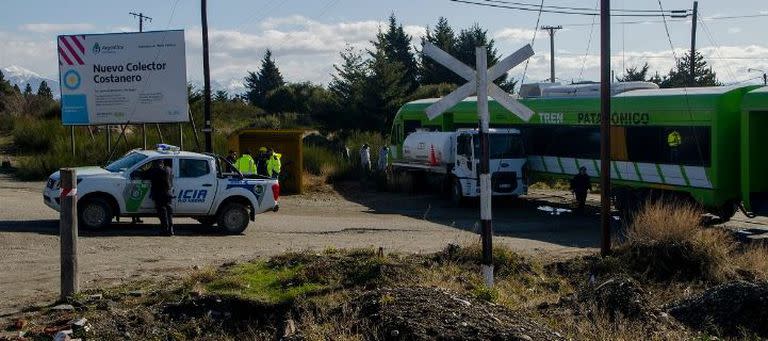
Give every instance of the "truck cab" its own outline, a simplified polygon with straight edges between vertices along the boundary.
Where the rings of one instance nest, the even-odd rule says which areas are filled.
[[[392,162],[393,172],[408,173],[420,181],[444,185],[449,191],[452,200],[458,205],[466,198],[480,197],[479,170],[481,153],[478,129],[461,129],[451,132],[416,131],[407,136],[403,142],[402,155]],[[518,129],[489,129],[490,153],[490,170],[493,196],[519,196],[527,193],[527,159],[521,134]]]
[[[215,155],[181,151],[171,146],[150,150],[133,150],[105,167],[76,167],[78,194],[78,221],[85,228],[102,228],[108,225],[114,217],[156,216],[154,201],[150,197],[150,182],[144,179],[144,174],[156,160],[161,160],[172,169],[172,207],[174,216],[195,218],[204,225],[212,226],[216,224],[227,233],[236,234],[242,232],[257,214],[278,209],[279,185],[277,180],[265,178],[245,178],[224,159]],[[50,176],[43,193],[44,203],[55,210],[60,211],[59,192],[59,171]]]
[[[492,194],[496,196],[519,196],[527,193],[527,160],[520,131],[516,129],[490,129],[489,133],[490,155],[489,165],[490,167]],[[456,140],[456,161],[452,173],[454,177],[453,191],[452,196],[454,200],[461,200],[466,197],[479,197],[480,193],[479,176],[478,178],[481,154],[479,134],[477,129],[457,131]]]

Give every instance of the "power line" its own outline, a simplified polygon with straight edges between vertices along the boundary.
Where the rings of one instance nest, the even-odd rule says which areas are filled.
[[[539,10],[533,8],[507,5],[497,3],[483,2],[478,2],[463,0],[450,0],[448,1],[479,6],[526,11],[534,12]],[[686,12],[685,13],[668,15],[663,13],[653,14],[611,14],[611,16],[620,17],[649,17],[670,16],[674,18],[685,18],[690,15]],[[598,16],[600,13],[592,12],[575,11],[552,9],[543,9],[542,7],[541,12],[550,13],[589,16]],[[489,0],[475,0],[478,1],[491,1]]]
[[[531,47],[533,47],[535,42],[536,36],[539,29],[539,26],[542,12],[540,10],[538,13],[536,22],[535,27],[533,32],[533,36],[531,40]],[[526,61],[521,79],[520,83],[521,87],[524,83],[530,61],[529,57]],[[540,4],[540,8],[543,8],[544,2],[544,0],[541,0]]]
[[[674,14],[684,14],[688,12],[688,9],[680,10],[670,10],[662,11],[654,9],[611,9],[612,12],[647,13],[667,13],[671,15]],[[583,11],[592,11],[597,12],[595,8],[579,7],[560,6],[550,5],[540,6],[543,8],[564,10]],[[498,3],[510,5],[524,6],[528,6],[534,8],[539,7],[539,5],[528,3],[510,1],[496,0],[479,0],[482,1],[492,3]]]
[[[594,27],[597,19],[597,16],[593,16],[592,19],[592,24],[591,22],[589,37],[588,42],[583,59],[582,60],[582,65],[579,74],[579,80],[583,79],[583,74],[585,67],[588,54],[590,49],[593,36]],[[595,7],[596,11],[600,3],[600,0],[596,0]]]
[[[745,18],[749,18],[768,17],[768,14],[758,14],[756,15],[745,15],[723,16],[717,16],[701,18],[700,17],[699,21],[709,21],[728,20]],[[661,23],[665,21],[660,19],[658,20],[648,20],[626,21],[615,23],[618,25],[629,25],[642,24]],[[568,23],[563,25],[570,27],[583,27],[590,26],[593,24],[587,23]],[[667,19],[665,18],[668,23],[688,23],[690,20],[674,20],[677,19],[683,19],[681,18],[673,18]]]

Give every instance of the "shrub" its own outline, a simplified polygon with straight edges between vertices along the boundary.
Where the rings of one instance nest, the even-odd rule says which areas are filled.
[[[0,114],[0,132],[12,132],[14,127],[15,121],[15,117],[9,114]]]
[[[739,269],[755,279],[763,281],[768,281],[768,245],[762,244],[750,244],[735,257],[735,262]]]
[[[14,145],[23,153],[37,153],[47,151],[53,147],[55,139],[66,136],[66,129],[62,126],[60,122],[53,120],[39,120],[27,118],[19,118],[14,122],[12,134]]]
[[[617,250],[628,266],[634,270],[662,280],[681,279],[700,279],[714,281],[722,280],[732,275],[732,269],[730,255],[734,248],[734,240],[725,232],[718,229],[703,229],[700,223],[702,211],[689,204],[657,201],[649,203],[638,213],[628,231],[626,241]]]

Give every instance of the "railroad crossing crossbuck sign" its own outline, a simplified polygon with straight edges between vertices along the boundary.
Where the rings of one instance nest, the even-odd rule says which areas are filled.
[[[428,119],[433,119],[454,106],[467,97],[477,94],[477,108],[480,124],[480,136],[481,158],[479,166],[481,226],[483,254],[481,267],[486,286],[490,289],[493,285],[492,238],[492,222],[491,203],[492,199],[489,160],[489,125],[488,96],[494,98],[498,103],[523,120],[528,121],[533,114],[532,110],[519,103],[506,92],[492,82],[503,75],[509,70],[531,57],[534,53],[530,45],[525,46],[487,69],[487,50],[485,46],[476,47],[476,71],[464,64],[449,54],[430,43],[425,43],[423,50],[425,54],[467,80],[468,82],[425,109]]]
[[[523,120],[528,121],[533,114],[532,110],[516,101],[505,91],[492,82],[514,67],[520,64],[535,54],[529,44],[500,61],[486,71],[484,67],[479,73],[433,44],[426,42],[422,51],[428,56],[468,81],[468,82],[428,107],[426,113],[429,119],[433,119],[468,97],[480,93],[483,86],[487,91],[487,95],[493,98],[501,105]],[[481,84],[478,76],[484,73],[485,86]],[[480,52],[480,46],[475,50]],[[482,53],[486,53],[485,46]],[[481,115],[480,109],[477,115]],[[480,105],[480,98],[477,103]]]

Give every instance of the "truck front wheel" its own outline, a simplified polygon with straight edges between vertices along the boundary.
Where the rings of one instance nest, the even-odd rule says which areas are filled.
[[[464,204],[465,200],[463,193],[463,190],[460,182],[458,178],[454,178],[452,187],[451,192],[451,200],[454,206],[456,207],[460,207]]]
[[[228,203],[219,211],[217,219],[218,225],[228,234],[240,234],[247,228],[249,221],[249,213],[247,209],[244,205],[237,203]]]

